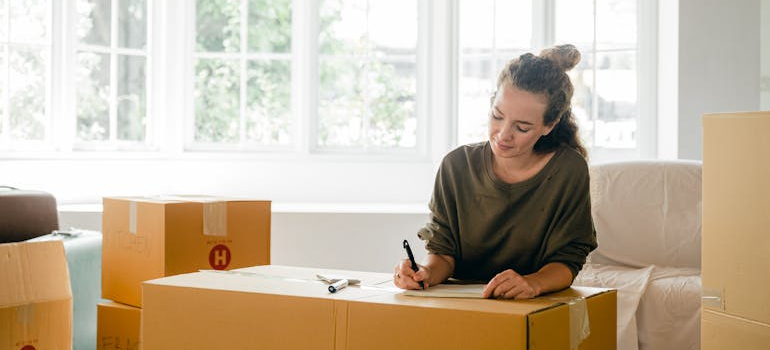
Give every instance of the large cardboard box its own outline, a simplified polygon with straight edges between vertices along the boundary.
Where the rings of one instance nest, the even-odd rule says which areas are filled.
[[[770,138],[767,134],[770,130],[770,112],[748,112],[741,113],[707,114],[703,116],[703,170],[702,283],[705,309],[724,313],[770,325],[770,280],[766,278],[770,269],[770,190]]]
[[[110,301],[97,304],[97,318],[98,320],[96,341],[98,350],[137,350],[141,348],[140,328],[141,312],[140,308],[130,306]]]
[[[106,299],[141,308],[141,282],[161,277],[207,269],[223,270],[270,263],[270,228],[271,210],[269,201],[231,200],[214,197],[142,197],[104,198],[103,206],[102,296]]]
[[[62,242],[57,241],[0,244],[0,350],[72,349],[72,300],[67,263]]]
[[[708,310],[703,310],[701,334],[702,334],[701,349],[706,350],[740,349],[741,350],[766,350],[770,348],[770,325],[761,323],[706,309]]]
[[[616,293],[612,290],[577,287],[531,300],[515,301],[480,299],[433,298],[407,296],[393,286],[390,274],[276,266],[259,266],[226,272],[206,271],[157,279],[143,283],[142,343],[145,350],[176,348],[193,349],[235,348],[296,349],[431,349],[571,349],[571,340],[580,345],[579,349],[616,349]],[[362,280],[362,286],[350,286],[332,294],[328,292],[327,285],[316,279],[316,273],[351,277]],[[581,344],[581,331],[589,331],[587,336]]]

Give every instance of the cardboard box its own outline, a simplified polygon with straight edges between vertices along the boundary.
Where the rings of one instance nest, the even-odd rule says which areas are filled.
[[[227,272],[206,271],[157,279],[143,283],[144,303],[142,318],[143,349],[148,350],[173,348],[196,349],[233,348],[300,349],[428,349],[438,348],[461,349],[571,349],[571,330],[582,330],[584,315],[588,314],[589,334],[578,349],[616,349],[616,293],[612,290],[578,287],[530,300],[521,301],[476,299],[429,298],[406,296],[392,284],[392,275],[388,274],[274,266],[260,266]],[[334,294],[327,292],[327,285],[315,279],[317,273],[346,276],[362,280],[362,286],[350,286]]]
[[[124,198],[104,198],[103,204],[102,296],[106,299],[141,308],[141,281],[206,269],[230,269],[270,263],[270,228],[271,210],[269,201],[228,200],[215,197],[128,197]]]
[[[97,328],[96,335],[97,349],[102,350],[137,350],[141,348],[140,328],[141,312],[140,308],[130,306],[110,301],[97,304]]]
[[[67,263],[62,242],[57,241],[0,244],[0,299],[0,350],[72,349],[72,300]]]
[[[770,127],[770,112],[707,114],[703,116],[703,177],[702,280],[705,309],[721,312],[770,325],[770,280],[764,277],[770,269],[770,171],[770,140],[766,135]]]
[[[757,322],[710,310],[703,310],[702,317],[701,340],[701,350],[708,350],[737,349],[746,350],[765,350],[770,348],[770,325]]]

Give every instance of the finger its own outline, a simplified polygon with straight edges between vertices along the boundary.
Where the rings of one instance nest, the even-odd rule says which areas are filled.
[[[483,290],[482,295],[485,298],[494,297],[498,296],[494,294],[494,293],[497,288],[503,283],[511,277],[509,271],[512,272],[512,270],[506,270],[498,274],[489,281]]]
[[[492,297],[495,298],[500,298],[504,297],[507,292],[511,290],[516,288],[515,281],[509,279],[499,284],[492,292]]]
[[[406,281],[412,279],[404,276],[410,273],[411,269],[403,269],[401,262],[394,267],[394,274],[393,279],[396,286],[403,289],[407,289],[408,285]]]
[[[501,279],[496,276],[491,280],[490,280],[484,288],[482,292],[482,297],[487,298],[493,297],[492,296],[493,291],[497,288],[501,281]]]
[[[536,296],[535,289],[530,285],[526,279],[522,279],[521,281],[505,293],[503,297],[507,299],[527,299],[532,298]]]
[[[402,260],[399,266],[399,271],[401,275],[409,276],[413,275],[415,271],[411,269],[411,262],[407,259],[403,260]]]
[[[429,275],[429,273],[423,267],[419,267],[421,268],[416,272],[413,275],[414,280],[419,281],[425,281],[428,279]]]
[[[402,280],[404,286],[403,289],[420,289],[419,283],[412,278],[411,277],[407,277],[401,276],[401,282]]]
[[[410,277],[398,274],[397,273],[394,277],[394,284],[398,287],[402,289],[417,289],[419,288],[419,284]]]
[[[515,299],[520,295],[521,295],[523,291],[520,285],[515,285],[500,295],[500,298],[509,299]]]

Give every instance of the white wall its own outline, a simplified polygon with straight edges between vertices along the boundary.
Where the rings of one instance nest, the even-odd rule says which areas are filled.
[[[427,206],[381,206],[364,210],[359,206],[328,205],[322,206],[274,205],[271,224],[271,264],[282,265],[380,272],[391,273],[397,262],[407,257],[401,244],[404,239],[408,239],[412,247],[417,260],[421,261],[426,254],[423,242],[417,238],[416,233],[428,220]],[[60,229],[65,230],[73,228],[101,231],[101,207],[97,205],[71,205],[60,207],[59,218]]]
[[[704,113],[759,110],[760,49],[759,45],[760,21],[760,0],[679,0],[678,67],[678,158],[683,159],[702,159],[702,127],[701,118]]]

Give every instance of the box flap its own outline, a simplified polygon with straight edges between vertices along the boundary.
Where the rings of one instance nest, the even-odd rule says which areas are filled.
[[[329,299],[352,300],[382,294],[395,292],[394,288],[386,286],[378,286],[374,283],[382,282],[382,274],[360,273],[350,274],[351,278],[356,278],[362,280],[362,285],[350,286],[336,293],[329,293],[328,284],[318,279],[315,273],[326,273],[338,275],[345,275],[345,271],[320,269],[307,269],[276,266],[257,266],[253,267],[228,271],[218,270],[205,270],[198,272],[171,276],[144,282],[142,287],[155,286],[181,287],[251,293],[285,295],[291,296]]]
[[[701,342],[703,350],[722,349],[766,349],[770,341],[770,325],[731,315],[706,309],[702,311],[701,326]]]
[[[406,305],[418,307],[445,308],[450,309],[521,315],[526,315],[561,305],[573,299],[580,298],[586,298],[609,291],[609,289],[584,287],[573,287],[559,292],[548,294],[533,299],[521,300],[505,300],[489,299],[485,300],[457,298],[432,298],[408,296],[401,293],[390,294],[371,297],[366,299],[367,302],[373,302]]]
[[[8,307],[40,302],[62,300],[71,298],[70,280],[64,248],[61,241],[49,241],[45,242],[29,242],[0,244],[0,281],[4,282],[0,292],[0,307]]]
[[[270,200],[266,200],[242,198],[227,197],[223,196],[203,195],[187,195],[163,194],[161,195],[133,196],[107,197],[103,199],[141,202],[162,203],[172,203],[193,202],[200,203],[223,202],[237,202],[241,201],[258,202],[271,202]]]

